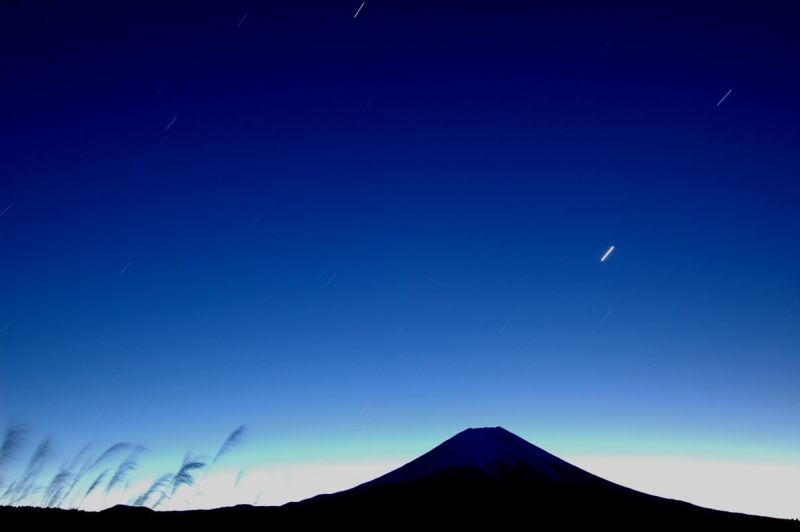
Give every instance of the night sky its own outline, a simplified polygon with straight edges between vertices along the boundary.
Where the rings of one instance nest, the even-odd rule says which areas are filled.
[[[50,434],[62,458],[89,442],[135,441],[152,449],[149,463],[179,465],[184,452],[212,454],[231,430],[245,422],[249,431],[230,467],[391,457],[411,458],[468,426],[502,426],[556,454],[673,455],[800,465],[800,67],[799,7],[792,2],[692,4],[557,4],[387,1],[355,1],[80,5],[3,2],[0,18],[0,424],[24,423],[30,430],[29,449]]]

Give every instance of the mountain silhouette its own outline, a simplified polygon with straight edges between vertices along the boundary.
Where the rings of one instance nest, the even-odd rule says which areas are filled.
[[[604,526],[615,530],[670,529],[687,526],[733,530],[800,530],[800,524],[790,521],[706,509],[684,502],[648,495],[613,483],[583,470],[541,449],[501,427],[467,429],[402,467],[349,490],[285,505],[281,508],[296,519],[323,522],[348,522],[358,526],[378,525],[388,519],[396,525],[438,524],[444,526],[495,526],[532,523],[546,527],[574,526],[585,527]]]
[[[363,529],[452,527],[467,528],[502,527],[547,530],[561,528],[628,530],[787,530],[800,531],[799,522],[706,509],[684,502],[649,495],[615,484],[576,467],[500,427],[465,430],[400,468],[351,489],[277,507],[255,507],[247,505],[201,511],[163,512],[120,506],[98,513],[29,508],[0,508],[0,520],[18,518],[26,524],[69,524],[90,529],[113,526],[229,526],[233,524],[255,523],[266,528],[306,526]]]

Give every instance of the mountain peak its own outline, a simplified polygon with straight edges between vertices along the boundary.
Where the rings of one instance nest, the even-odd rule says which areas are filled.
[[[469,428],[460,432],[420,457],[372,482],[376,484],[404,482],[455,470],[470,470],[477,471],[501,481],[511,471],[526,470],[560,483],[580,478],[593,476],[539,448],[502,427]]]
[[[466,453],[470,456],[462,456],[473,462],[462,464],[477,466],[488,460],[507,459],[531,459],[542,460],[552,456],[502,427],[467,428],[444,442],[434,450],[441,449],[448,452],[443,454],[462,454]]]
[[[518,437],[506,429],[500,426],[494,427],[484,427],[468,428],[454,435],[450,440],[465,438],[505,438],[509,436],[516,438]]]
[[[474,427],[468,428],[456,434],[454,437],[464,434],[489,433],[497,433],[514,434],[506,429],[500,426],[494,427]]]

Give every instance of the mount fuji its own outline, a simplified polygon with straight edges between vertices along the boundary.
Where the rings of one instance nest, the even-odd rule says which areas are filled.
[[[691,528],[737,530],[800,530],[800,523],[788,521],[706,509],[685,502],[653,496],[618,485],[587,472],[541,449],[501,427],[464,430],[411,462],[385,475],[346,491],[317,497],[280,507],[284,512],[299,520],[309,519],[321,522],[345,522],[360,526],[437,524],[443,526],[506,526],[519,525],[552,528],[564,526],[585,528],[600,526],[626,530]]]
[[[188,527],[226,526],[255,523],[264,527],[332,527],[336,529],[457,528],[473,529],[524,528],[551,530],[559,529],[646,530],[715,530],[800,531],[799,522],[706,509],[684,502],[645,494],[605,480],[570,464],[500,427],[464,430],[406,465],[354,488],[276,507],[257,507],[246,505],[210,510],[171,512],[153,511],[147,508],[119,506],[97,513],[53,509],[0,507],[0,519],[5,523],[15,519],[30,525],[67,524],[90,529],[106,529],[111,526]]]

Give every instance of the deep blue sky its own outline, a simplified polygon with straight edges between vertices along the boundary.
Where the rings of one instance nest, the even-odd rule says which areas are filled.
[[[282,446],[321,456],[427,446],[468,426],[503,425],[536,443],[593,450],[703,448],[707,452],[794,456],[800,445],[800,240],[798,14],[791,2],[674,7],[573,5],[551,8],[524,3],[373,1],[353,20],[361,1],[220,3],[201,6],[76,6],[5,3],[0,18],[0,247],[0,423],[18,420],[73,447],[90,440],[137,440],[161,450],[209,450],[239,423],[248,422],[264,453]],[[598,259],[611,244],[617,248],[605,264]]]

